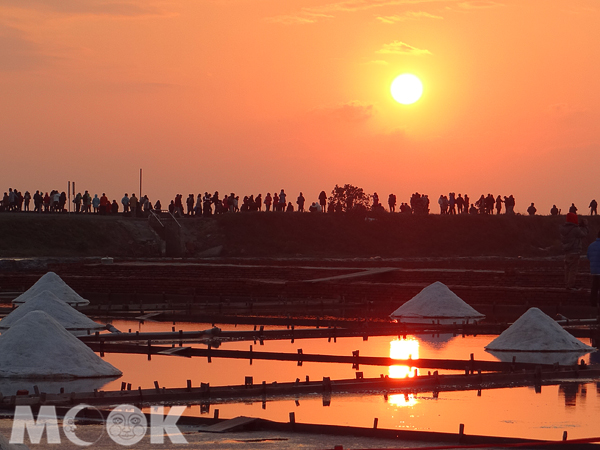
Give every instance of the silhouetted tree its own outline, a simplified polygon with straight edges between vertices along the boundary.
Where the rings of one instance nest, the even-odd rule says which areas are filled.
[[[368,210],[370,207],[371,197],[363,191],[363,189],[354,186],[350,184],[346,184],[342,187],[336,184],[335,188],[332,190],[331,195],[328,200],[336,205],[341,205],[341,209],[344,211],[350,211],[356,209],[361,209]]]

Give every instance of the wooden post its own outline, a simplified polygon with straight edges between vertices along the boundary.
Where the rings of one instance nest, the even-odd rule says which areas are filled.
[[[219,409],[215,409],[214,412],[214,419],[219,419]]]
[[[292,426],[295,424],[295,414],[294,412],[290,412],[289,415],[289,421]]]
[[[373,429],[377,429],[378,425],[378,418],[374,418]]]
[[[464,433],[464,424],[460,424],[459,427],[459,442],[461,442],[463,441]]]

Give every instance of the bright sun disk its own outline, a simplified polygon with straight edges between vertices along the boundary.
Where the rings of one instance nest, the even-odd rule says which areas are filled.
[[[419,78],[412,74],[405,73],[395,78],[390,87],[392,96],[399,103],[407,105],[416,102],[421,97],[423,90],[423,86]]]

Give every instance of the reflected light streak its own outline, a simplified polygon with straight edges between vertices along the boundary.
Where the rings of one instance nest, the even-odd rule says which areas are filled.
[[[413,338],[399,340],[397,339],[390,342],[390,358],[395,359],[419,359],[419,341]],[[413,377],[419,372],[415,368],[404,365],[395,365],[389,367],[389,378],[402,378]]]

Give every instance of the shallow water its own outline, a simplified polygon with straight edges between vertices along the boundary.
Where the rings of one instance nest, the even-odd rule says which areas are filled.
[[[567,431],[569,439],[593,437],[598,434],[597,424],[600,419],[600,380],[582,380],[554,386],[544,386],[538,394],[533,387],[485,390],[479,395],[477,391],[442,392],[435,396],[432,392],[409,394],[334,394],[330,396],[314,395],[250,403],[194,405],[188,407],[185,414],[212,417],[216,408],[221,418],[230,418],[242,415],[259,417],[284,422],[288,422],[291,411],[299,422],[372,427],[376,417],[380,428],[390,428],[457,433],[461,423],[465,425],[465,433],[474,434],[557,440]],[[287,382],[302,379],[321,380],[325,375],[334,379],[356,378],[351,364],[307,363],[268,361],[212,358],[211,364],[204,358],[189,358],[153,355],[150,361],[143,355],[106,354],[104,359],[123,371],[123,377],[104,383],[103,390],[119,390],[123,381],[132,384],[133,389],[153,387],[155,380],[167,388],[185,387],[188,379],[197,387],[201,382],[217,385],[243,384],[246,376],[252,376],[255,383]],[[370,337],[366,342],[363,338],[313,339],[257,342],[224,342],[220,348],[246,350],[252,345],[254,350],[295,353],[300,348],[306,353],[349,355],[357,349],[361,355],[424,358],[469,360],[471,353],[476,360],[498,360],[495,356],[485,351],[484,347],[496,336],[427,335],[423,336],[407,336],[405,340],[394,337]],[[122,331],[171,331],[173,323],[116,321],[112,324]],[[415,369],[405,367],[384,367],[360,366],[365,377],[402,376]],[[211,324],[177,323],[174,329],[187,331],[211,328]],[[5,395],[12,394],[16,385],[5,386],[0,380],[0,389]],[[581,358],[592,364],[597,356],[589,354]],[[31,381],[23,381],[22,388],[33,390]],[[253,327],[231,326],[220,328],[243,330]],[[79,389],[74,385],[62,383],[67,391]]]

